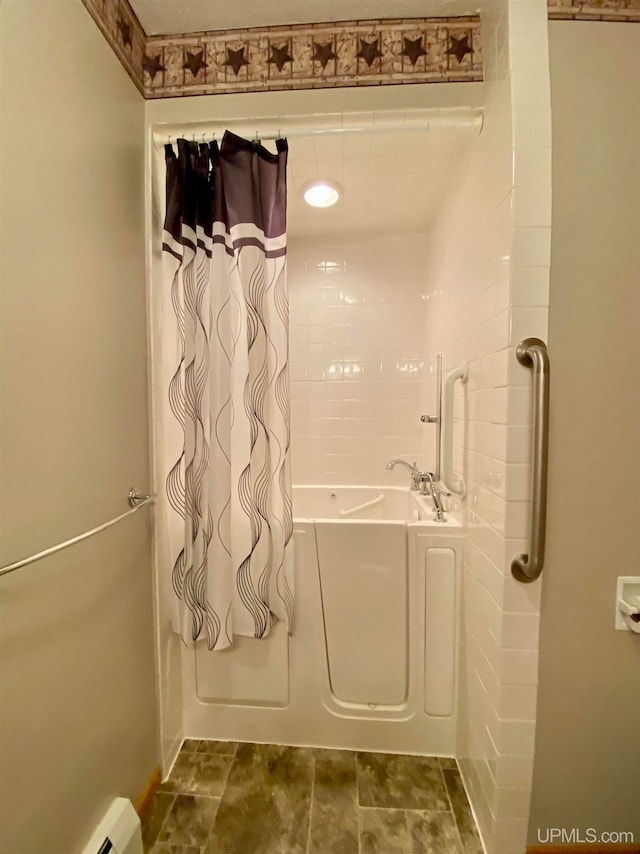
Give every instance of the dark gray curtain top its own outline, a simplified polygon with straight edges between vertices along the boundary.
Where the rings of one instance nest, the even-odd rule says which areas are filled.
[[[281,138],[276,141],[277,153],[273,154],[258,142],[247,140],[227,131],[219,148],[215,142],[201,144],[184,139],[177,140],[177,156],[171,144],[165,147],[166,175],[166,212],[164,229],[178,244],[189,242],[181,227],[186,224],[194,233],[199,225],[208,237],[212,236],[214,222],[222,222],[227,233],[235,226],[241,224],[252,224],[264,233],[265,238],[279,237],[286,232],[286,171],[288,148],[287,141]],[[162,248],[175,254],[166,243]]]

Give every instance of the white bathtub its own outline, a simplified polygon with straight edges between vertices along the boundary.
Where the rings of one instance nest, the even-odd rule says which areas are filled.
[[[294,486],[293,491],[294,516],[298,522],[307,519],[350,521],[368,521],[375,522],[379,520],[408,522],[427,521],[433,516],[432,503],[430,497],[422,497],[417,493],[401,487],[378,487],[342,486],[338,487],[316,486]]]
[[[203,645],[183,652],[186,736],[447,755],[454,753],[456,694],[457,625],[459,608],[461,525],[448,513],[446,523],[434,522],[431,501],[402,488],[343,486],[294,486],[295,623],[291,637],[281,625],[263,642],[242,638],[228,651],[212,654]]]

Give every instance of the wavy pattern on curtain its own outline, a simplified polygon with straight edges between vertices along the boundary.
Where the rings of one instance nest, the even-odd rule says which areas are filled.
[[[210,650],[221,650],[231,645],[235,634],[264,639],[277,621],[286,620],[290,631],[293,623],[293,527],[289,461],[288,304],[286,281],[286,140],[277,140],[277,154],[227,132],[220,147],[177,140],[178,154],[168,145],[164,151],[167,169],[167,200],[163,239],[163,272],[161,360],[171,424],[163,424],[163,459],[169,508],[164,518],[169,552],[172,556],[171,579],[176,598],[178,627],[185,643],[204,637]]]

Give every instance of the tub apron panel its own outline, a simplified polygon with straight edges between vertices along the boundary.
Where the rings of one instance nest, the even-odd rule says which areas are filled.
[[[432,522],[429,503],[407,489],[387,487],[331,486],[303,487],[294,487],[295,596],[293,633],[288,637],[285,626],[279,626],[263,641],[241,638],[227,651],[212,653],[199,644],[181,649],[184,704],[184,733],[188,737],[451,756],[454,752],[456,732],[456,657],[461,584],[461,524],[450,515],[445,525]]]
[[[397,706],[406,702],[408,690],[408,580],[406,524],[401,522],[349,523],[317,520],[315,526],[328,671],[332,694],[338,701],[366,706],[376,705]]]

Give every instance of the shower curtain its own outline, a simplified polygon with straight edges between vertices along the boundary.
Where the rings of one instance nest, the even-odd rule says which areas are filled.
[[[161,515],[163,550],[174,593],[176,625],[185,643],[203,639],[211,650],[222,650],[233,643],[234,634],[264,639],[277,621],[285,621],[291,632],[293,615],[292,550],[292,510],[289,461],[288,304],[286,285],[286,140],[277,140],[277,153],[227,132],[220,146],[177,140],[177,157],[171,145],[166,145],[166,213],[163,236],[163,285],[160,300],[161,330],[159,343],[164,405],[160,453],[166,491],[166,513]]]

